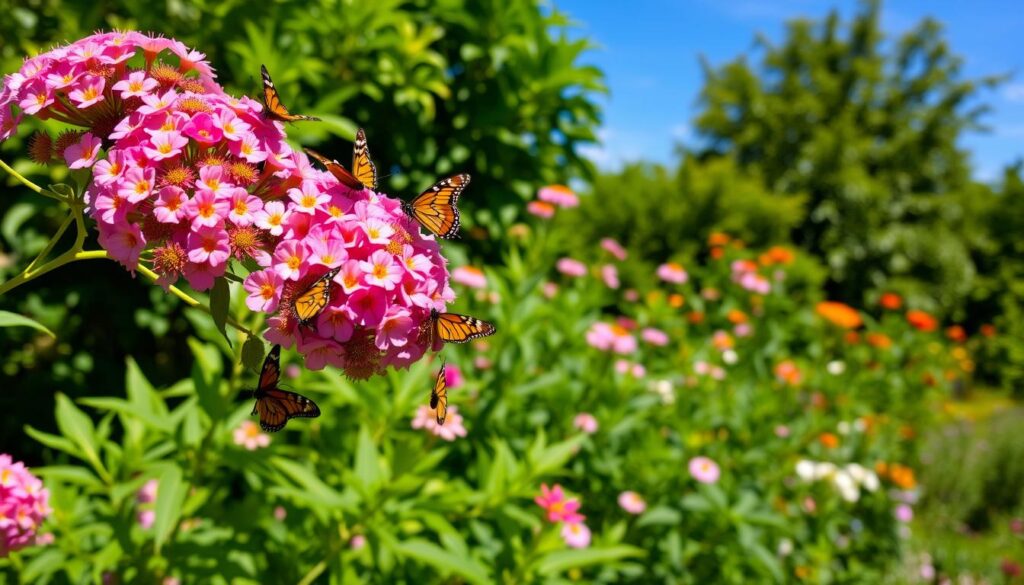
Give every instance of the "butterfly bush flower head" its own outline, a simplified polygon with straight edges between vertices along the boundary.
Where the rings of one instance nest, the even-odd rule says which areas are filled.
[[[712,460],[703,456],[699,456],[689,460],[688,468],[691,475],[695,480],[701,483],[710,484],[717,483],[720,476],[720,467]]]
[[[462,266],[457,268],[452,272],[451,277],[453,281],[471,288],[482,289],[487,286],[487,280],[482,270],[478,268],[470,266]]]
[[[540,189],[538,193],[538,199],[543,202],[549,203],[558,207],[567,208],[575,207],[579,205],[579,198],[569,187],[562,185],[550,185]]]
[[[646,510],[647,505],[644,499],[638,494],[632,491],[623,491],[618,498],[618,504],[622,509],[631,514],[638,515],[642,513]]]
[[[8,557],[9,553],[43,541],[42,536],[36,536],[41,523],[52,513],[49,504],[49,493],[40,479],[32,474],[22,462],[15,462],[9,454],[0,454],[0,558]]]
[[[437,423],[435,410],[426,405],[420,405],[411,424],[413,429],[422,429],[449,442],[453,441],[457,438],[467,436],[467,431],[463,425],[463,417],[458,412],[458,407],[453,405],[448,406],[447,414],[443,426]]]
[[[271,441],[271,437],[267,434],[262,432],[258,424],[250,420],[244,420],[233,432],[233,442],[237,445],[241,446],[248,450],[253,451],[262,448],[268,447]]]

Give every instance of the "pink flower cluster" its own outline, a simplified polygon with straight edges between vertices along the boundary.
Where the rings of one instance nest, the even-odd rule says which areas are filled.
[[[6,557],[9,553],[33,544],[44,537],[36,537],[39,526],[51,512],[48,502],[49,494],[41,480],[28,471],[23,463],[14,461],[9,454],[0,454],[0,558]]]
[[[595,322],[586,333],[585,337],[588,344],[597,349],[622,354],[629,354],[637,351],[637,340],[627,329],[620,324],[610,324],[602,322]]]
[[[453,441],[457,438],[467,436],[467,431],[463,424],[463,417],[458,412],[458,407],[454,405],[448,406],[447,415],[443,426],[437,423],[435,410],[426,405],[418,406],[417,412],[411,424],[413,429],[422,429],[449,442]]]
[[[747,260],[738,260],[731,263],[732,280],[747,290],[762,295],[767,295],[771,289],[771,284],[769,280],[758,273],[758,266],[755,262]]]
[[[141,98],[173,83],[194,92],[221,91],[213,81],[213,69],[203,60],[205,56],[172,39],[148,36],[137,32],[111,32],[93,35],[26,60],[18,72],[5,76],[0,96],[0,142],[12,136],[25,115],[54,120],[89,129],[95,138],[105,139],[127,112],[141,106]],[[158,55],[166,50],[177,63],[175,67],[157,62]],[[145,74],[138,67],[144,64]]]
[[[560,485],[556,484],[550,488],[545,484],[541,484],[541,495],[537,496],[534,501],[545,510],[548,521],[554,523],[562,523],[561,535],[568,547],[575,548],[586,548],[590,544],[591,532],[584,522],[585,516],[579,514],[580,502],[577,498],[568,498]]]

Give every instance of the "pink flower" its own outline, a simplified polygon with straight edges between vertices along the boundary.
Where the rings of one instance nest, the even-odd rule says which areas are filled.
[[[226,199],[221,199],[212,191],[203,189],[196,192],[194,196],[186,205],[186,214],[192,218],[191,225],[192,230],[198,230],[202,228],[213,228],[221,226],[228,211],[229,203]]]
[[[896,509],[894,514],[896,518],[899,522],[906,523],[910,523],[913,519],[913,510],[909,505],[905,504],[900,504]]]
[[[273,515],[275,519],[280,522],[285,520],[287,517],[287,510],[282,506],[276,506],[273,511]]]
[[[188,260],[198,264],[205,263],[215,268],[227,262],[230,255],[230,249],[228,241],[228,235],[226,231],[217,227],[204,227],[189,234],[188,241]]]
[[[183,148],[188,144],[189,140],[176,131],[159,131],[151,133],[150,145],[142,147],[147,157],[154,161],[158,161],[177,156],[182,153]]]
[[[556,210],[555,206],[549,203],[541,201],[531,201],[527,203],[527,212],[542,219],[549,219],[553,217]]]
[[[452,273],[452,279],[453,281],[471,288],[481,289],[487,287],[487,280],[482,270],[471,266],[462,266],[455,269]]]
[[[250,420],[245,420],[233,432],[233,442],[237,445],[241,446],[248,450],[252,451],[269,446],[272,438],[267,434],[262,432],[258,424]]]
[[[408,343],[413,324],[410,311],[399,306],[391,306],[377,329],[376,344],[379,349],[386,350],[392,347],[403,347]]]
[[[159,483],[157,479],[149,479],[142,487],[136,495],[136,501],[141,504],[144,503],[150,503],[155,502]]]
[[[597,432],[599,424],[596,418],[590,413],[583,412],[576,415],[573,420],[573,426],[578,429],[587,434],[593,434]]]
[[[95,163],[102,146],[102,140],[94,136],[90,133],[85,133],[79,142],[66,148],[64,154],[65,159],[70,169],[86,168],[90,167]]]
[[[246,305],[250,310],[270,313],[275,311],[278,307],[283,286],[283,280],[276,272],[270,269],[253,272],[245,281],[243,285],[246,291],[250,293],[246,300]]]
[[[618,324],[610,325],[603,322],[595,322],[586,333],[586,340],[589,345],[603,351],[610,351],[621,354],[633,353],[637,348],[637,341],[625,328]]]
[[[618,498],[618,504],[627,512],[631,514],[638,515],[642,513],[646,510],[647,505],[644,499],[634,491],[623,491]]]
[[[627,258],[628,254],[625,248],[616,240],[612,238],[603,238],[600,242],[600,246],[618,260],[623,261]]]
[[[262,162],[268,158],[268,152],[263,149],[255,133],[247,133],[242,136],[241,140],[229,142],[229,150],[236,156],[244,159],[248,162],[254,164]]]
[[[153,208],[154,217],[161,223],[178,223],[186,214],[185,208],[187,203],[185,192],[181,188],[174,186],[166,186],[160,190],[158,199]]]
[[[131,203],[138,203],[147,199],[153,194],[155,170],[151,169],[146,169],[138,167],[133,167],[127,171],[120,182],[120,186],[117,190],[117,194]]]
[[[279,245],[274,255],[274,269],[280,277],[286,280],[297,280],[304,274],[306,265],[306,249],[300,242],[293,240],[286,240]]]
[[[657,270],[657,276],[662,280],[669,283],[680,284],[687,282],[688,278],[688,274],[680,264],[672,262],[668,262],[659,266]]]
[[[774,430],[775,435],[780,438],[786,438],[790,436],[790,430],[788,426],[784,425],[777,425]]]
[[[353,550],[360,550],[365,547],[366,543],[366,539],[364,535],[356,534],[350,540],[349,546]]]
[[[291,210],[302,213],[313,214],[320,205],[330,201],[330,196],[320,191],[317,187],[315,183],[307,181],[303,183],[301,190],[294,188],[288,191],[289,198],[296,204]]]
[[[89,77],[89,81],[80,88],[70,92],[68,96],[71,101],[75,102],[77,109],[86,109],[104,99],[104,91],[105,81],[103,77]]]
[[[455,389],[463,385],[463,376],[461,371],[457,365],[451,362],[445,362],[445,377],[448,390]]]
[[[541,495],[535,497],[534,501],[546,511],[548,520],[553,523],[559,522],[578,523],[583,521],[584,517],[578,513],[580,506],[579,500],[574,498],[567,498],[561,486],[556,483],[551,489],[545,484],[541,484]]]
[[[458,437],[465,437],[467,432],[463,425],[463,418],[458,412],[457,406],[449,405],[444,425],[437,425],[435,410],[426,405],[420,405],[410,426],[415,429],[423,429],[447,441],[453,441]]]
[[[666,346],[669,342],[669,337],[664,331],[650,327],[646,327],[641,332],[641,339],[648,344],[656,346]]]
[[[278,236],[283,233],[283,226],[290,212],[286,210],[284,204],[278,201],[272,201],[266,203],[261,210],[257,211],[254,215],[255,223],[258,227],[269,231],[271,235]]]
[[[614,366],[616,371],[620,374],[629,374],[638,379],[643,377],[646,373],[645,367],[641,364],[631,362],[627,360],[616,360]]]
[[[578,206],[579,200],[576,194],[566,186],[562,185],[552,185],[542,188],[538,193],[538,199],[545,202],[550,203],[558,207],[569,208]]]
[[[214,118],[208,113],[202,112],[193,116],[189,122],[182,128],[182,133],[201,144],[212,144],[220,142],[224,136],[222,130],[215,122]]]
[[[688,466],[690,474],[700,483],[713,484],[717,482],[720,476],[720,468],[714,461],[706,457],[699,456],[690,460]]]
[[[140,114],[147,115],[161,112],[169,108],[176,102],[178,95],[176,91],[171,89],[161,95],[150,94],[142,97],[144,105],[137,110]]]
[[[49,491],[43,487],[42,481],[31,473],[22,462],[14,462],[9,454],[0,454],[0,558],[8,557],[9,553],[46,540],[45,535],[37,536],[37,532],[41,524],[52,512],[49,506]]]
[[[618,289],[620,286],[618,272],[615,266],[610,264],[606,264],[601,267],[601,276],[606,286],[612,289]]]
[[[544,297],[550,299],[554,298],[557,294],[559,288],[557,284],[552,282],[545,282],[542,287],[542,293]]]
[[[566,257],[557,261],[556,268],[559,272],[567,276],[574,277],[584,277],[587,273],[587,269],[584,264],[571,258]]]
[[[243,188],[235,188],[231,195],[228,206],[230,210],[228,218],[234,225],[242,227],[250,225],[255,221],[255,214],[263,209],[263,201],[258,197],[249,194],[247,190]]]
[[[572,548],[584,548],[588,547],[591,541],[591,532],[587,526],[582,522],[568,522],[563,525],[560,533],[566,545]]]
[[[366,282],[371,285],[379,286],[385,290],[393,290],[401,280],[402,274],[402,270],[400,266],[395,263],[392,255],[383,250],[378,250],[371,255],[369,261],[361,261],[359,264],[360,269],[366,274]]]
[[[145,509],[147,510],[142,510],[137,513],[137,519],[138,523],[143,530],[147,530],[151,528],[155,521],[156,515],[154,509]]]
[[[112,91],[120,91],[121,99],[127,99],[131,97],[142,97],[148,95],[159,86],[159,82],[154,79],[147,77],[145,72],[141,71],[132,71],[128,77],[116,83],[112,87]]]

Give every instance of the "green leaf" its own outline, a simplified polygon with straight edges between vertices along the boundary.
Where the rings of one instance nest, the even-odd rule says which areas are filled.
[[[231,341],[226,331],[226,326],[230,305],[230,288],[226,278],[222,277],[215,279],[213,288],[210,293],[210,305],[211,315],[218,330],[224,336],[230,347]]]
[[[24,427],[26,434],[47,447],[81,458],[82,454],[72,441],[64,437],[43,432],[36,429],[28,425]]]
[[[375,490],[383,481],[383,474],[376,446],[366,426],[361,426],[358,439],[354,467],[354,474],[363,485],[367,495],[374,494]]]
[[[175,466],[169,466],[160,474],[155,505],[155,518],[153,527],[155,542],[155,552],[159,555],[162,547],[167,541],[180,519],[188,487],[184,481],[181,469]]]
[[[682,516],[678,510],[665,506],[660,506],[649,509],[637,520],[637,527],[657,525],[677,525],[681,522]]]
[[[405,557],[414,559],[435,568],[442,573],[455,573],[472,583],[489,583],[493,582],[487,568],[474,558],[462,555],[456,555],[430,542],[419,539],[415,539],[393,544],[395,552]]]
[[[57,337],[52,331],[43,325],[27,317],[8,311],[0,311],[0,327],[29,327],[55,338]]]
[[[242,363],[249,371],[260,373],[262,366],[262,362],[264,358],[264,345],[261,339],[255,336],[249,336],[243,344],[242,353]]]
[[[97,441],[93,424],[90,418],[75,405],[65,394],[58,393],[56,397],[56,421],[62,435],[72,440],[85,460],[89,462],[107,482],[111,479],[110,475],[106,470],[99,458]]]
[[[287,476],[322,505],[335,508],[342,508],[348,503],[342,495],[324,482],[310,469],[293,460],[279,457],[271,459],[271,464]]]
[[[543,575],[548,575],[572,568],[577,568],[594,565],[604,565],[622,559],[632,557],[642,557],[646,553],[641,549],[626,545],[619,545],[611,547],[564,550],[555,551],[543,556],[538,562],[537,571]]]

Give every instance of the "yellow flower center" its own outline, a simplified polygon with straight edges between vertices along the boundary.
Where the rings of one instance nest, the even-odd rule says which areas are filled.
[[[309,194],[303,196],[302,201],[302,206],[310,208],[315,207],[316,203],[316,197],[313,195],[307,195]]]
[[[287,262],[288,267],[292,270],[298,270],[301,264],[301,259],[297,256],[291,256]]]
[[[150,188],[148,181],[143,180],[136,183],[135,188],[135,192],[140,195],[148,192]]]
[[[271,284],[267,283],[262,285],[260,293],[263,298],[267,300],[271,299],[275,294],[276,290]]]
[[[386,265],[380,264],[376,264],[374,267],[373,274],[375,278],[380,279],[384,279],[388,273],[388,269]]]
[[[239,199],[235,206],[235,213],[239,215],[245,214],[248,210],[247,205],[244,199]]]

